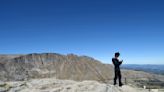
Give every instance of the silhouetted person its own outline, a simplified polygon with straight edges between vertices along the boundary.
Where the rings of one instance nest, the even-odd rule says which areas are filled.
[[[123,85],[121,81],[121,76],[120,65],[122,64],[123,60],[121,61],[119,61],[118,56],[119,58],[120,54],[121,53],[117,52],[116,51],[115,56],[116,57],[112,58],[112,61],[114,65],[114,70],[115,74],[114,81],[114,85],[118,84],[117,83],[117,77],[119,80],[119,86],[122,86]]]

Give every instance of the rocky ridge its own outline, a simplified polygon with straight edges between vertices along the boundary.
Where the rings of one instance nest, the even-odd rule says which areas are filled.
[[[95,80],[104,82],[113,79],[113,67],[112,65],[104,64],[99,61],[87,56],[78,56],[73,54],[63,55],[55,53],[40,53],[42,54],[32,53],[34,54],[22,55],[0,55],[0,80],[5,81],[10,81],[27,80],[37,78],[47,78],[54,77],[58,79],[65,79],[82,81],[83,80]],[[161,80],[164,80],[164,77],[159,75],[151,74],[143,72],[137,71],[126,70],[122,70],[123,77],[130,78],[153,78]]]

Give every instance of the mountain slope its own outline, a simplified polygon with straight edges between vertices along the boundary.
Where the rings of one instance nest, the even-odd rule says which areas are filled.
[[[90,57],[84,56],[79,56],[72,54],[64,55],[53,53],[43,53],[41,54],[34,54],[22,55],[8,56],[10,55],[6,56],[3,55],[3,60],[0,60],[0,80],[6,81],[17,80],[25,80],[33,78],[42,78],[55,77],[59,79],[64,79],[79,80],[96,80],[105,82],[107,80],[112,80],[113,78],[113,66],[111,65],[104,64],[99,61],[94,59]],[[123,77],[130,78],[154,78],[162,80],[164,79],[164,77],[143,72],[140,72],[128,70],[122,70]]]

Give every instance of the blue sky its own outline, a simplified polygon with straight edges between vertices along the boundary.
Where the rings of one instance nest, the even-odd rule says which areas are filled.
[[[121,59],[123,59],[125,64],[164,64],[164,26],[164,0],[0,0],[0,54],[18,54],[50,52],[60,53],[63,54],[72,53],[80,55],[87,55],[95,58],[105,63],[111,63],[111,59],[114,53],[118,51],[121,53]]]

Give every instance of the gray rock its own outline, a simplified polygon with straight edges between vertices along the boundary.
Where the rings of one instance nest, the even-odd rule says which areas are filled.
[[[0,87],[3,87],[7,84],[5,82],[1,81],[0,82]]]

